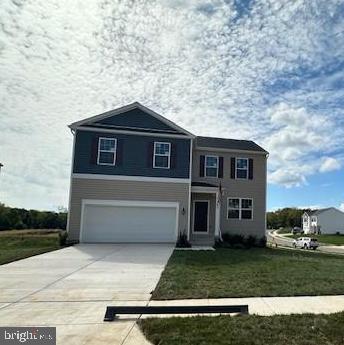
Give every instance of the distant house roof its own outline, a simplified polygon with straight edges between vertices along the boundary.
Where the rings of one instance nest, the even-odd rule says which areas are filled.
[[[210,137],[196,136],[196,146],[202,147],[215,148],[228,149],[233,150],[254,151],[258,152],[269,153],[253,141],[244,140],[228,139],[222,138]]]
[[[315,216],[320,214],[328,210],[333,209],[333,207],[330,207],[326,208],[320,209],[308,211],[304,212],[306,213],[310,216]]]

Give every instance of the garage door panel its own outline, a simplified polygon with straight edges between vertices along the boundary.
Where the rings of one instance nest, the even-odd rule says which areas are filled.
[[[120,206],[94,205],[85,205],[83,219],[82,242],[176,242],[176,208],[172,207]]]

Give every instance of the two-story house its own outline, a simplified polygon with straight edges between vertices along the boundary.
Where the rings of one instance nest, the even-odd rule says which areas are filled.
[[[331,208],[327,208],[310,211],[306,211],[302,216],[302,229],[305,234],[334,234],[339,233],[344,234],[344,212],[341,211],[333,207],[329,207]]]
[[[196,136],[151,110],[138,103],[133,104],[70,124],[74,139],[68,224],[68,236],[71,241],[92,242],[176,242],[179,234],[185,233],[192,244],[211,244],[225,232],[264,237],[266,226],[266,169],[268,153],[252,141],[238,140]]]

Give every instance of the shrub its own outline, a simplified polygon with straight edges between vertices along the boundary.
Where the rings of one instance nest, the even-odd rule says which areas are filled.
[[[59,234],[59,242],[60,246],[66,246],[67,238],[67,232],[65,231],[61,231],[57,234]]]
[[[257,242],[257,240],[256,236],[249,235],[246,239],[245,237],[245,242],[244,244],[246,248],[250,248],[256,246]]]
[[[236,249],[242,248],[261,247],[265,247],[266,245],[266,238],[265,236],[261,238],[258,239],[256,236],[250,235],[246,237],[240,234],[233,234],[226,233],[222,234],[222,241],[218,239],[215,243],[215,247],[218,248],[238,248]]]
[[[257,243],[257,246],[262,248],[266,247],[267,241],[267,240],[266,236],[264,236],[260,238]]]
[[[185,233],[180,233],[178,237],[178,239],[176,245],[177,248],[190,248],[191,246],[190,242],[188,241],[187,236]]]

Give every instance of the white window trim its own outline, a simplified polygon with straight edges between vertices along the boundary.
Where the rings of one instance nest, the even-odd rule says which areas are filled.
[[[208,235],[209,233],[210,219],[209,221],[210,211],[210,200],[193,200],[193,217],[192,228],[192,232],[193,234],[202,235]],[[195,231],[194,227],[195,225],[195,206],[196,202],[203,202],[207,203],[208,207],[207,208],[207,231],[205,232],[199,231]]]
[[[218,178],[219,166],[219,156],[213,155],[205,155],[204,170],[204,177],[213,178]],[[217,168],[216,176],[208,176],[206,172],[207,172],[207,158],[209,157],[210,158],[215,158],[217,159],[217,163],[216,170]],[[212,167],[208,167],[209,168],[214,168]]]
[[[247,158],[240,157],[236,157],[235,160],[235,177],[236,179],[240,179],[247,180],[249,175],[249,159]],[[237,162],[239,159],[242,160],[246,160],[247,162],[247,169],[239,168],[237,168]],[[241,177],[238,177],[237,174],[237,170],[246,170],[246,176],[245,178]]]
[[[253,215],[254,207],[253,198],[245,197],[241,198],[237,197],[228,197],[227,200],[227,220],[237,220],[252,221],[254,218],[254,213]],[[229,207],[229,199],[238,199],[239,201],[239,208],[235,208]],[[228,215],[228,211],[230,210],[239,210],[239,218],[229,218]],[[251,200],[252,206],[252,208],[242,208],[242,202],[243,198],[245,200]],[[244,218],[242,218],[242,210],[250,210],[252,215],[250,219]]]
[[[108,137],[99,137],[98,142],[98,148],[97,161],[97,165],[104,165],[111,166],[115,166],[116,162],[117,150],[117,140],[116,138]],[[109,140],[114,140],[115,142],[115,150],[113,151],[105,150],[101,150],[100,147],[100,143],[102,139]],[[100,152],[109,152],[114,153],[114,156],[113,163],[103,163],[99,162],[100,154]]]
[[[171,153],[171,143],[169,142],[154,142],[153,160],[153,168],[160,169],[170,169]],[[164,154],[156,154],[156,145],[158,144],[168,144],[169,146],[169,150],[168,155]],[[166,167],[156,166],[155,161],[156,156],[168,157],[168,166]]]

